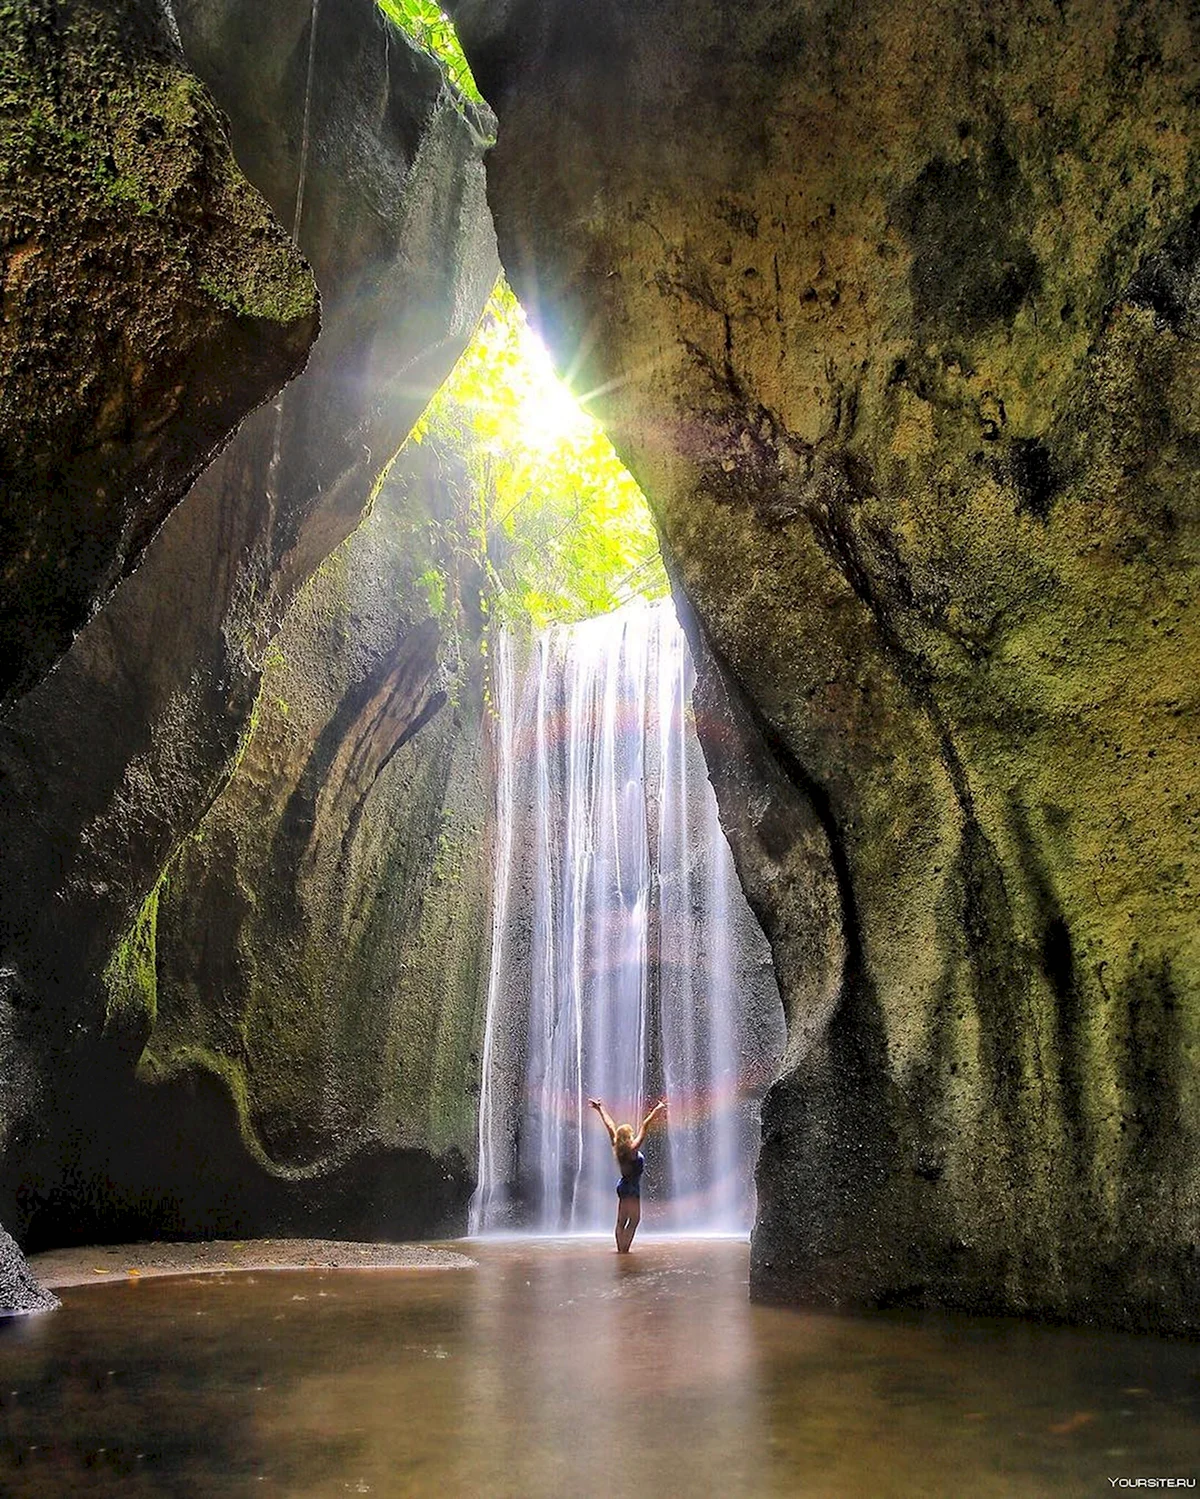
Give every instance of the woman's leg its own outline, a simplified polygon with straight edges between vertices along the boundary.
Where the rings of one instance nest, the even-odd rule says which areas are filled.
[[[619,1240],[618,1247],[628,1254],[640,1220],[640,1198],[636,1196],[628,1196],[623,1203],[625,1217],[623,1241]]]

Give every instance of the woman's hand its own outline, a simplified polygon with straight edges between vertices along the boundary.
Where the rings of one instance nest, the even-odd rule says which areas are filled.
[[[588,1098],[588,1105],[599,1112],[603,1112],[603,1106],[600,1100],[593,1098]]]

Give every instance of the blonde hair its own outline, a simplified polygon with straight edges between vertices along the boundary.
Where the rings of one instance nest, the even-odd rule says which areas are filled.
[[[627,1124],[622,1124],[616,1128],[613,1144],[614,1151],[619,1161],[623,1163],[632,1158],[634,1133],[632,1127]]]

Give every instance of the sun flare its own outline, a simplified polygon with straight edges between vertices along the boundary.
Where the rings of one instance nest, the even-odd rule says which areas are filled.
[[[640,597],[665,597],[668,586],[647,501],[605,434],[557,376],[550,357],[506,282],[499,282],[471,342],[414,431],[414,441],[439,437],[467,459],[480,497],[479,519],[500,614],[511,621],[525,618],[536,627],[593,617]]]

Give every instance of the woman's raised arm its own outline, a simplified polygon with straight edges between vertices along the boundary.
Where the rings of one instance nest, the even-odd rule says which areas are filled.
[[[639,1149],[644,1139],[647,1128],[657,1115],[666,1111],[667,1104],[665,1099],[655,1105],[643,1120],[639,1129],[632,1142],[632,1149]]]
[[[590,1106],[598,1112],[612,1142],[615,1144],[616,1125],[600,1100],[592,1098],[588,1100]]]

